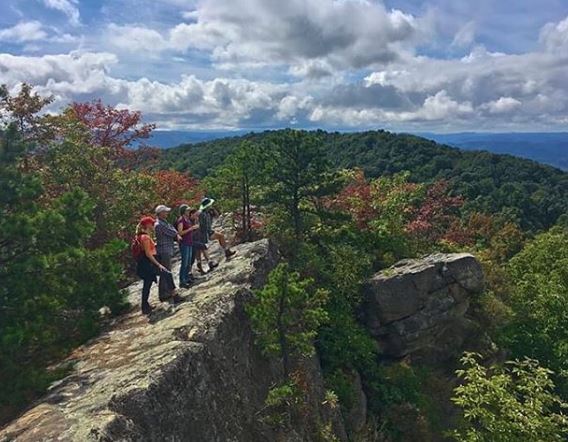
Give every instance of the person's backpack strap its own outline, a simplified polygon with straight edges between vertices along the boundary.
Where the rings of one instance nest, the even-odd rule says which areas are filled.
[[[142,241],[142,236],[147,234],[142,233],[135,235],[135,236],[132,241],[131,246],[131,251],[133,258],[137,261],[141,259],[144,254],[144,247]]]

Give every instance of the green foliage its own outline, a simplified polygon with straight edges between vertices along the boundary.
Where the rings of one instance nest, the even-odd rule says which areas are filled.
[[[32,85],[23,82],[17,95],[10,95],[6,85],[0,85],[0,123],[4,122],[7,125],[11,125],[16,128],[23,140],[30,142],[42,142],[50,133],[48,121],[50,116],[40,115],[41,110],[47,105],[53,102],[54,96],[43,97],[36,93],[32,93]]]
[[[568,212],[568,179],[565,173],[520,159],[477,152],[462,152],[414,136],[389,134],[387,131],[348,134],[283,130],[226,139],[165,151],[165,164],[188,169],[199,176],[217,165],[243,141],[265,147],[270,159],[265,165],[266,184],[253,194],[269,221],[267,232],[278,239],[283,255],[290,259],[290,267],[317,282],[317,286],[330,293],[324,308],[328,319],[319,327],[316,344],[328,386],[337,392],[341,405],[347,408],[352,400],[352,385],[348,376],[354,371],[360,372],[372,411],[388,421],[391,434],[403,438],[411,434],[415,435],[436,426],[436,408],[423,385],[425,376],[411,367],[397,366],[383,369],[378,362],[379,357],[375,342],[356,319],[361,302],[361,283],[377,269],[395,263],[398,259],[436,250],[461,251],[464,243],[472,251],[483,253],[491,289],[475,305],[479,312],[489,317],[487,327],[495,333],[503,324],[509,324],[502,341],[516,350],[515,353],[541,356],[552,352],[545,361],[562,360],[564,341],[552,342],[562,336],[563,313],[551,320],[552,308],[538,318],[531,312],[532,295],[523,296],[515,288],[514,302],[511,303],[511,281],[522,281],[516,274],[504,275],[500,267],[521,250],[526,234],[516,226],[519,223],[526,232],[546,229]],[[367,176],[377,178],[370,183],[348,173],[333,173],[344,168],[361,168]],[[231,178],[222,189],[225,194],[231,195],[231,180],[238,201],[237,175],[225,172]],[[422,422],[420,431],[415,434],[400,428],[408,424],[404,419]],[[272,322],[272,351],[278,353],[282,345],[278,343]],[[351,178],[350,185],[337,195],[337,184]],[[566,247],[556,244],[555,259]],[[564,308],[555,304],[555,312],[563,312]],[[547,274],[540,279],[552,285]],[[465,202],[454,195],[464,195]],[[543,274],[543,268],[533,272]]]
[[[501,344],[511,349],[516,357],[528,356],[537,359],[556,372],[562,374],[568,373],[568,229],[554,228],[548,232],[540,235],[526,245],[524,249],[511,260],[508,267],[510,278],[514,285],[508,302],[514,313],[514,317],[504,330]],[[563,378],[561,385],[563,394],[568,394],[568,386]]]
[[[389,175],[410,170],[412,182],[430,182],[442,179],[449,181],[451,191],[466,198],[466,210],[500,215],[519,224],[526,230],[541,231],[553,226],[561,215],[568,213],[568,175],[562,171],[527,160],[505,155],[497,155],[486,152],[468,152],[443,146],[416,136],[377,131],[354,133],[330,133],[316,131],[311,134],[318,139],[329,161],[337,168],[362,168],[367,176],[374,177]],[[269,143],[286,131],[269,131],[261,133],[184,146],[164,151],[163,166],[191,172],[195,176],[204,176],[217,166],[245,139],[258,144]]]
[[[440,381],[431,372],[424,368],[414,367],[404,362],[400,362],[387,365],[377,364],[373,367],[369,366],[363,373],[363,383],[368,400],[368,407],[370,416],[379,416],[382,423],[382,432],[388,435],[390,439],[395,441],[418,440],[431,440],[433,434],[439,434],[442,426],[449,424],[440,420],[443,391],[439,387]]]
[[[319,328],[317,346],[324,372],[330,375],[338,370],[344,371],[361,370],[369,366],[374,366],[377,351],[375,343],[363,326],[356,320],[356,313],[362,301],[362,284],[372,272],[371,259],[357,244],[350,244],[350,237],[339,235],[335,232],[322,229],[309,243],[297,244],[297,260],[293,265],[318,282],[318,286],[326,290],[329,294],[325,309],[329,320]],[[329,386],[335,391],[343,390],[332,381]]]
[[[289,376],[294,359],[309,356],[314,353],[313,342],[317,334],[318,328],[327,321],[328,317],[324,307],[328,297],[328,291],[314,287],[314,281],[310,279],[302,279],[298,273],[291,272],[287,264],[279,264],[270,274],[267,283],[264,288],[256,292],[257,302],[247,308],[259,343],[265,354],[270,355],[275,355],[281,358],[285,377]]]
[[[46,153],[35,159],[42,165],[38,169],[46,190],[46,198],[48,199],[77,188],[82,189],[94,204],[91,220],[94,221],[95,229],[90,238],[89,246],[98,246],[118,237],[127,240],[137,217],[155,204],[154,179],[148,175],[119,168],[113,160],[110,148],[86,144],[81,138],[71,137],[60,142],[52,143]]]
[[[319,219],[317,201],[323,197],[329,195],[338,190],[339,182],[337,175],[332,171],[330,162],[326,158],[321,139],[307,132],[288,129],[280,132],[273,138],[268,141],[267,149],[270,155],[268,160],[266,173],[269,178],[265,198],[270,206],[276,206],[285,217],[283,225],[279,226],[279,230],[292,230],[296,241]]]
[[[259,146],[245,141],[232,153],[226,158],[222,165],[218,168],[203,183],[210,196],[221,199],[224,209],[239,212],[242,230],[241,235],[246,242],[252,238],[252,206],[259,204],[262,199],[263,186],[267,181],[267,172],[266,168],[268,160],[265,155],[265,151]]]
[[[37,176],[20,172],[18,165],[25,148],[11,129],[2,141],[0,153],[0,229],[2,236],[0,243],[0,354],[0,407],[19,406],[45,387],[52,377],[44,372],[44,366],[96,332],[98,328],[98,309],[107,304],[115,313],[122,305],[123,295],[116,286],[122,271],[116,259],[125,244],[116,242],[91,250],[84,247],[96,228],[92,220],[94,204],[81,189],[73,189],[46,203],[38,204],[42,193]]]
[[[467,352],[461,360],[465,368],[456,372],[464,383],[455,389],[454,403],[463,409],[463,423],[460,429],[453,432],[452,436],[458,442],[519,442],[564,441],[568,435],[568,418],[562,413],[568,406],[553,393],[554,384],[550,377],[551,371],[540,366],[537,361],[526,359],[521,361],[517,360],[508,362],[505,367],[493,367],[489,370],[480,364],[480,355]]]
[[[290,426],[292,418],[294,414],[303,402],[303,398],[301,390],[292,379],[270,389],[265,400],[264,421],[270,425],[279,427]]]

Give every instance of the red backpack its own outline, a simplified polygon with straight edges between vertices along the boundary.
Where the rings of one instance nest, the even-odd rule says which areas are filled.
[[[144,256],[144,248],[140,238],[141,234],[139,235],[135,235],[131,242],[131,253],[134,260],[137,261],[143,256]]]

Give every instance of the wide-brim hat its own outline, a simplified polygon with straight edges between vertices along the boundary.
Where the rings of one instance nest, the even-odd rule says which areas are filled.
[[[171,210],[172,209],[164,205],[158,205],[155,209],[155,214],[157,215],[163,212],[170,212]]]
[[[211,198],[209,198],[205,197],[207,198],[203,198],[200,205],[199,210],[202,211],[210,207],[214,204],[215,200]]]

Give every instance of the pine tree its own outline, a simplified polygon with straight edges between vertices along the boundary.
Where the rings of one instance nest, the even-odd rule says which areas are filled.
[[[42,201],[42,189],[39,178],[34,174],[21,171],[21,160],[26,150],[16,125],[11,125],[0,142],[0,355],[0,413],[7,418],[12,411],[46,387],[50,379],[43,367],[96,332],[98,324],[98,309],[105,305],[117,312],[122,305],[123,296],[118,287],[121,270],[116,258],[123,247],[121,243],[113,242],[94,250],[84,248],[95,227],[92,221],[93,203],[81,189],[73,189],[48,202]]]
[[[314,351],[313,342],[321,325],[327,321],[327,314],[324,309],[329,293],[325,290],[316,288],[313,279],[301,279],[299,273],[291,272],[287,264],[280,264],[270,273],[268,282],[264,288],[257,292],[257,303],[251,305],[248,309],[254,329],[258,335],[258,340],[265,353],[269,355],[277,355],[281,360],[284,374],[287,379],[291,371],[294,359],[312,355]]]
[[[224,162],[206,182],[206,186],[211,194],[222,197],[223,208],[238,211],[242,222],[242,239],[249,242],[252,238],[253,222],[253,206],[258,205],[262,200],[262,185],[267,182],[267,151],[258,145],[245,141],[230,155],[226,158]]]
[[[300,240],[307,229],[306,218],[308,214],[316,215],[318,211],[318,199],[331,194],[338,189],[339,185],[338,175],[333,170],[325,154],[322,143],[318,136],[309,132],[289,129],[284,131],[277,132],[269,144],[268,149],[270,158],[267,169],[267,175],[269,179],[266,198],[271,203],[282,208],[286,219],[291,223],[293,232],[296,240]]]

